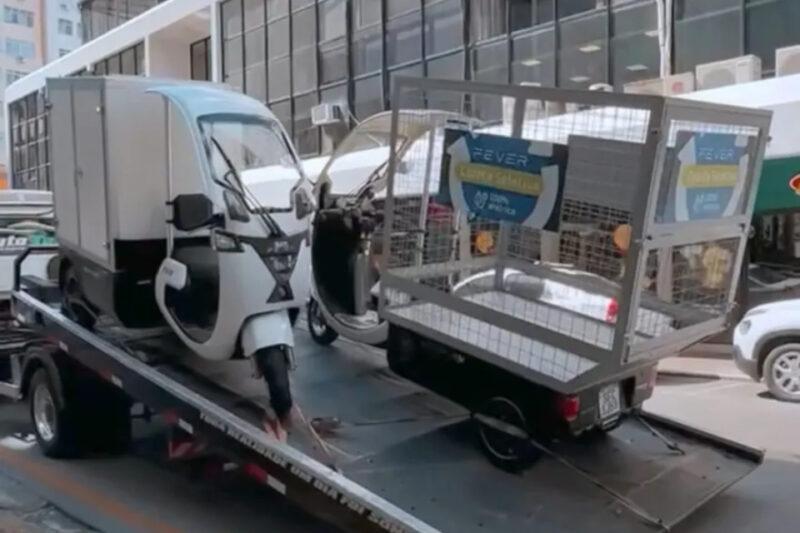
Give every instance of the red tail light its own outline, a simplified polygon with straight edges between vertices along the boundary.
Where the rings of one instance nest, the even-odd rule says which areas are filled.
[[[576,420],[580,412],[580,400],[578,396],[574,395],[559,395],[557,403],[560,416],[566,421],[569,422]]]
[[[616,298],[612,298],[609,302],[606,309],[605,321],[609,323],[615,323],[617,320],[619,310],[619,306]]]

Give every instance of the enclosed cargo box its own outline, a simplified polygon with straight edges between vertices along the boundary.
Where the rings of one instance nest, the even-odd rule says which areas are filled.
[[[196,155],[189,147],[189,137],[184,124],[169,115],[176,113],[159,94],[148,92],[151,88],[175,83],[169,81],[119,76],[100,78],[61,78],[48,80],[47,89],[51,107],[52,135],[52,171],[58,240],[65,257],[61,272],[61,285],[69,285],[71,276],[81,288],[88,301],[130,326],[142,326],[156,323],[161,319],[155,304],[152,281],[160,262],[165,257],[167,181],[168,166],[190,171],[185,165],[196,165]],[[114,305],[124,300],[125,305]]]

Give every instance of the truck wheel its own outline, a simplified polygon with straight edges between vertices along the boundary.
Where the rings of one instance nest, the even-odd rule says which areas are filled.
[[[257,364],[266,382],[270,398],[270,403],[277,416],[282,419],[287,415],[293,404],[288,373],[288,363],[286,354],[281,346],[271,346],[257,351],[254,355]]]
[[[387,349],[387,361],[390,369],[399,375],[406,377],[412,377],[419,369],[419,352],[421,348],[419,340],[415,334],[409,331],[394,326],[390,326],[386,349]]]
[[[532,465],[541,455],[541,450],[534,445],[529,429],[527,421],[520,407],[512,401],[503,397],[493,397],[471,415],[475,425],[482,450],[492,464],[505,471],[516,473]]]
[[[62,295],[62,309],[69,318],[87,329],[92,330],[96,321],[95,314],[83,296],[82,290],[74,266],[68,265],[63,276],[61,289]]]
[[[327,346],[334,342],[339,336],[337,332],[329,326],[325,320],[318,302],[311,297],[307,305],[307,314],[309,331],[312,338],[318,345]]]
[[[765,359],[763,371],[766,383],[771,393],[777,398],[784,401],[800,402],[800,343],[787,343],[774,348]]]
[[[71,405],[66,405],[61,400],[46,368],[40,368],[33,375],[28,392],[30,416],[37,441],[44,454],[49,457],[60,458],[74,457],[80,454],[81,450],[79,434],[79,421]],[[52,379],[59,379],[58,376],[52,376]]]

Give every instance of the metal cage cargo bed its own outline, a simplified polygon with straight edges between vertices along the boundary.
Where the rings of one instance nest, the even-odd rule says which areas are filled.
[[[723,330],[731,318],[771,116],[771,112],[651,96],[432,79],[398,77],[394,80],[391,146],[383,228],[380,315],[394,328],[435,342],[498,367],[533,384],[566,393],[578,393],[649,365]],[[414,149],[397,152],[398,134],[422,119],[401,111],[422,101],[433,101],[443,109],[462,109],[467,119],[456,124],[443,115]],[[405,364],[420,366],[430,359],[423,356]]]
[[[270,439],[260,427],[261,403],[265,402],[263,384],[251,378],[247,362],[235,361],[213,364],[182,356],[165,337],[127,338],[118,334],[89,332],[60,314],[54,297],[48,301],[31,287],[13,293],[14,312],[19,321],[39,334],[51,349],[55,365],[76,364],[119,388],[225,458],[259,474],[259,479],[309,512],[344,529],[355,531],[520,531],[536,527],[537,531],[644,531],[669,529],[704,503],[755,469],[763,459],[763,453],[649,414],[627,419],[606,437],[584,442],[550,442],[544,457],[520,475],[508,474],[490,465],[475,445],[473,424],[464,408],[391,374],[371,348],[344,342],[322,349],[307,338],[299,338],[296,349],[297,369],[292,378],[296,399],[307,417],[337,416],[342,426],[324,440],[332,450],[338,472],[317,461],[311,444],[291,435],[288,445]],[[132,355],[134,349],[151,357],[151,365]]]

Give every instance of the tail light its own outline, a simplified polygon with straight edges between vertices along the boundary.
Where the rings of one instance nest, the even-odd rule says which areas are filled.
[[[616,298],[612,298],[609,302],[606,308],[605,319],[606,323],[616,323],[618,317],[619,307],[618,302]]]
[[[577,419],[580,412],[580,400],[578,396],[574,395],[559,395],[557,402],[558,412],[563,419],[568,422],[572,422]]]

